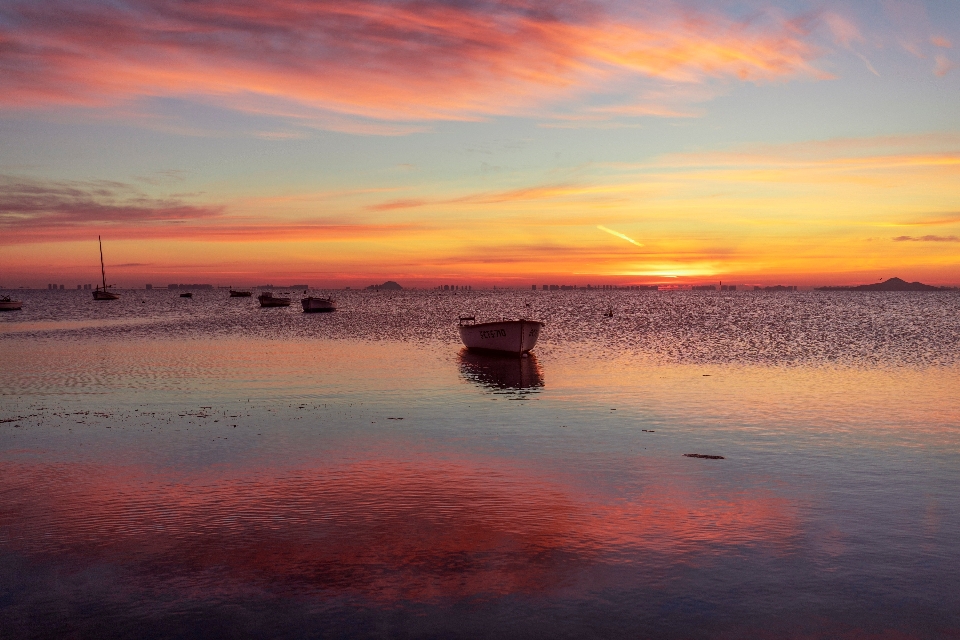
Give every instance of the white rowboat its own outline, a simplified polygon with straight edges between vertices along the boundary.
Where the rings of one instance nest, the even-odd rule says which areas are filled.
[[[535,346],[541,329],[545,325],[541,322],[523,319],[481,323],[476,323],[474,317],[460,317],[458,328],[462,342],[469,350],[513,353],[519,355],[529,352]]]

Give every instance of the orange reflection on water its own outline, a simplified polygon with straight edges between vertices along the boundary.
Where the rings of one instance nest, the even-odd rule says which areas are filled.
[[[252,588],[352,594],[387,603],[548,592],[573,586],[575,574],[592,565],[643,562],[648,565],[703,564],[712,556],[758,546],[777,554],[788,551],[801,528],[792,504],[768,493],[744,491],[725,496],[683,477],[625,498],[586,492],[572,485],[570,477],[527,469],[509,461],[418,454],[407,459],[387,455],[280,472],[267,468],[181,474],[143,467],[85,463],[43,464],[10,461],[0,466],[5,508],[0,513],[0,530],[12,549],[30,556],[68,555],[84,562],[134,567],[141,579],[168,581],[179,590],[201,596]]]

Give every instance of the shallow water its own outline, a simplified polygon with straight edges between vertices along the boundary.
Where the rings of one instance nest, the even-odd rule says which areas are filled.
[[[337,292],[341,309],[333,314],[301,314],[296,308],[260,310],[253,299],[228,299],[225,292],[126,292],[119,302],[94,302],[87,292],[24,292],[25,310],[0,317],[0,637],[772,637],[942,637],[960,633],[960,376],[960,297],[955,294],[559,292]],[[533,357],[521,361],[463,352],[455,336],[456,316],[467,313],[486,318],[526,316],[548,323]],[[722,460],[688,458],[686,452],[723,456]]]

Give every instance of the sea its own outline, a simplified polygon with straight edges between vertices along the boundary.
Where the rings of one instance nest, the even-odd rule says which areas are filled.
[[[960,292],[495,291],[335,291],[337,312],[305,315],[299,307],[261,309],[254,298],[229,298],[226,291],[123,290],[118,301],[93,301],[89,291],[16,291],[24,310],[0,313],[0,638],[661,638],[858,639],[960,638]],[[455,326],[462,314],[488,320],[527,318],[545,322],[538,345],[526,359],[464,351]]]

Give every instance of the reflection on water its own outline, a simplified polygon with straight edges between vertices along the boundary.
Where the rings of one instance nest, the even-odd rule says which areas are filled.
[[[463,377],[483,387],[495,391],[520,391],[528,393],[537,393],[544,385],[543,372],[535,355],[531,353],[524,357],[513,355],[501,355],[472,352],[464,348],[459,353],[460,372]]]
[[[590,637],[941,638],[960,631],[960,441],[960,369],[953,362],[957,323],[946,296],[895,302],[907,312],[836,297],[754,305],[769,309],[793,305],[799,317],[830,300],[856,317],[894,315],[893,327],[927,316],[927,326],[895,336],[871,353],[866,328],[848,344],[797,324],[798,358],[785,365],[755,325],[735,337],[740,345],[757,343],[758,364],[739,351],[687,361],[707,342],[676,343],[677,357],[662,361],[674,328],[616,317],[594,327],[583,317],[550,324],[552,343],[526,359],[465,352],[455,340],[456,297],[420,293],[405,296],[352,296],[347,311],[321,320],[283,309],[269,315],[211,297],[138,318],[134,308],[116,307],[123,325],[79,314],[51,332],[52,318],[28,318],[30,330],[0,335],[5,367],[0,368],[0,637]],[[721,297],[703,297],[692,331],[734,332],[712,324],[725,305]],[[685,313],[696,308],[693,297],[669,303]],[[645,339],[656,345],[648,355],[628,347]],[[722,460],[684,458],[685,452],[724,456]],[[162,291],[147,300],[169,303]]]
[[[0,530],[30,532],[7,540],[6,549],[35,558],[65,556],[82,565],[112,564],[151,567],[139,577],[142,587],[165,589],[167,599],[182,599],[194,590],[216,589],[221,595],[259,589],[290,593],[339,592],[387,604],[405,601],[434,602],[525,594],[585,594],[575,575],[594,567],[593,588],[624,588],[623,577],[604,576],[599,566],[630,566],[642,559],[630,581],[660,580],[649,572],[675,564],[708,565],[719,555],[737,555],[744,544],[778,554],[788,554],[797,542],[799,524],[794,505],[763,490],[725,496],[706,494],[695,484],[653,488],[641,496],[611,503],[564,482],[562,477],[497,460],[408,452],[406,459],[386,455],[347,463],[315,463],[293,469],[217,470],[181,475],[170,483],[157,468],[85,463],[50,465],[25,462],[3,465],[0,475],[9,502],[0,516]]]

